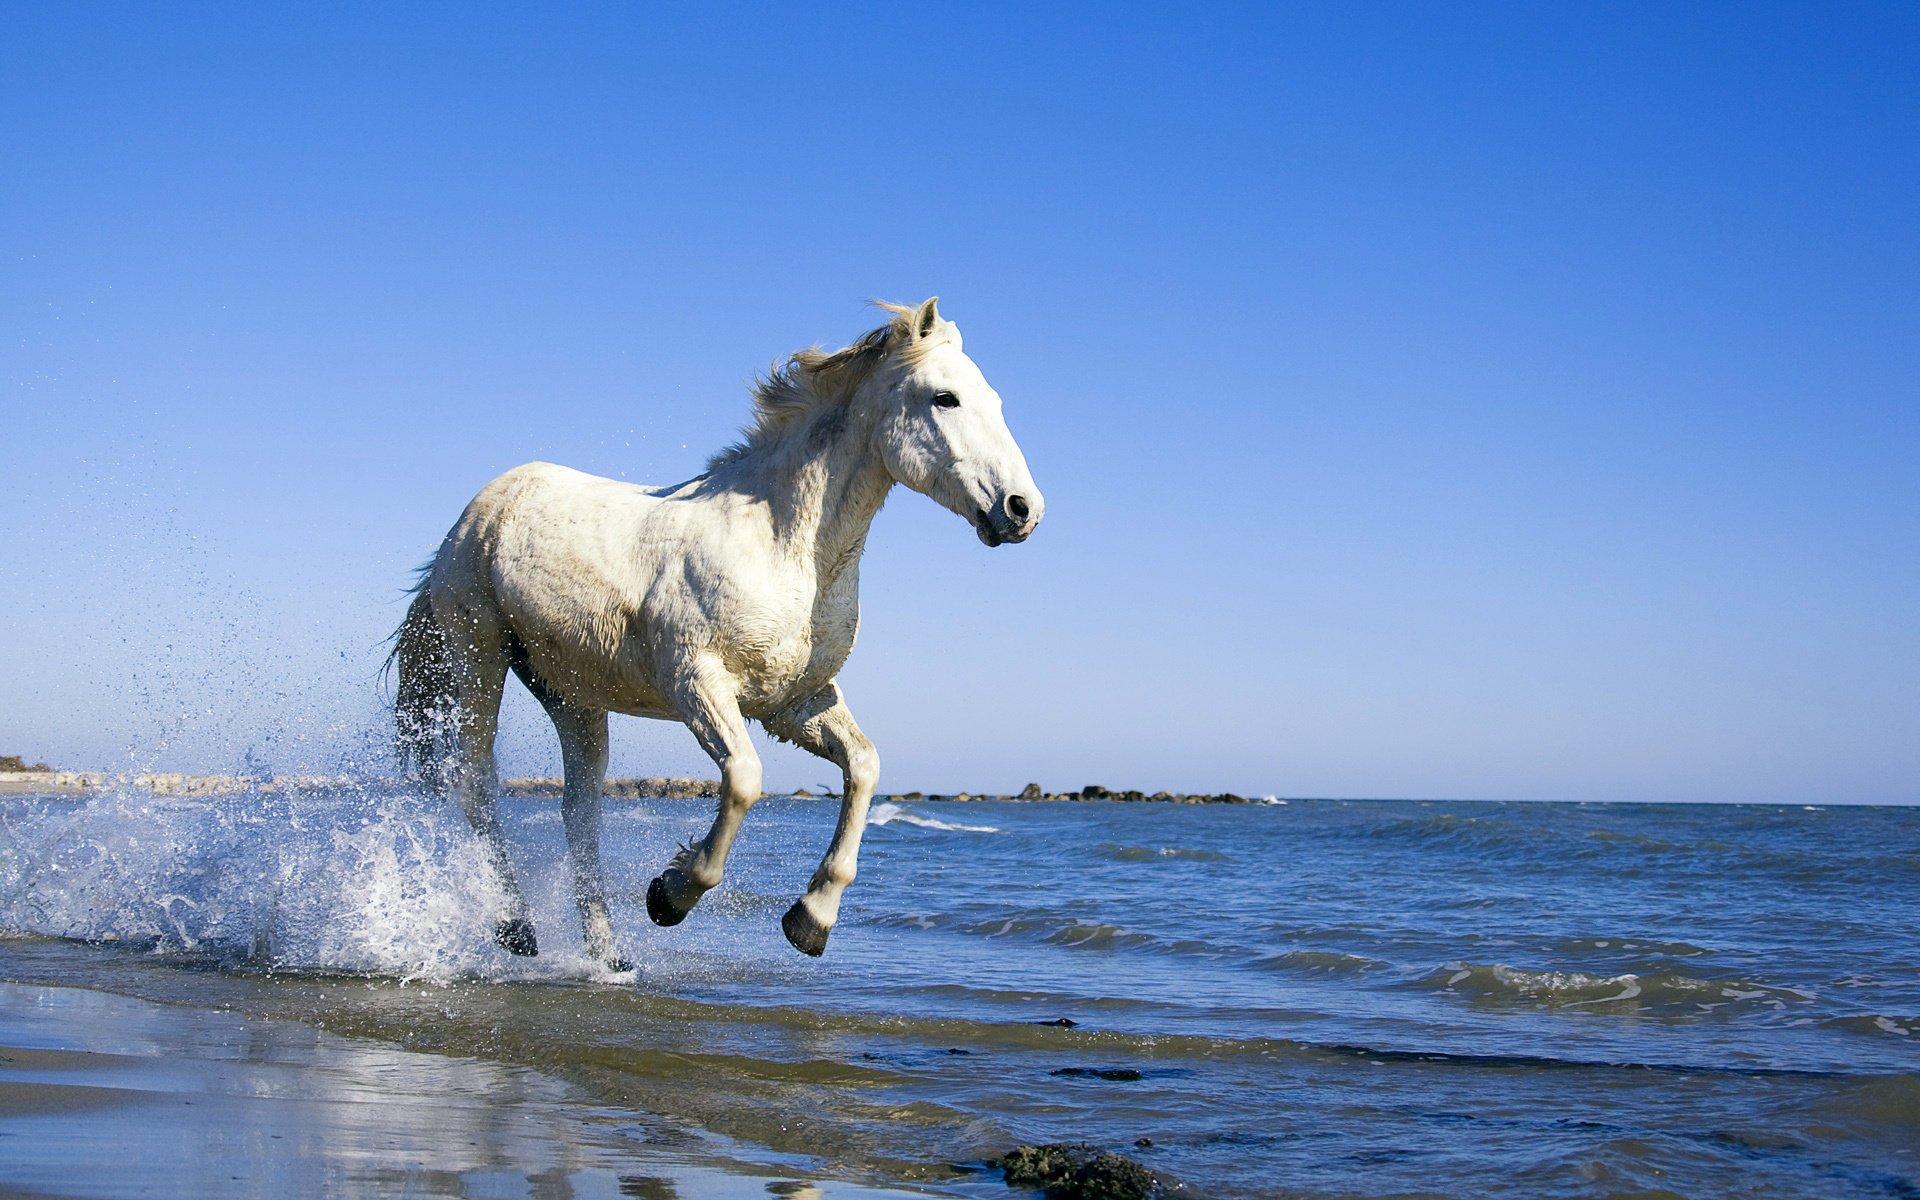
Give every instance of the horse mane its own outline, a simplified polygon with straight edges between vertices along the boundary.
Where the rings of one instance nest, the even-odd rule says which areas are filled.
[[[934,298],[916,307],[871,299],[870,304],[891,314],[889,321],[840,349],[829,353],[816,345],[794,353],[776,363],[752,385],[753,421],[743,429],[741,439],[709,459],[708,471],[739,460],[779,438],[813,412],[846,404],[879,364],[892,354],[910,366],[942,340],[937,323],[928,334],[919,331],[923,323],[938,322]]]

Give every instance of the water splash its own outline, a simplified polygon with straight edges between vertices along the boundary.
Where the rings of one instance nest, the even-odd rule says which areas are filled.
[[[41,797],[9,802],[0,831],[0,924],[15,932],[148,946],[157,954],[189,954],[256,968],[344,971],[433,980],[502,975],[513,969],[489,940],[493,922],[506,908],[506,895],[465,821],[441,804],[380,788],[278,793],[248,792],[210,798],[181,798],[125,789],[75,800]]]

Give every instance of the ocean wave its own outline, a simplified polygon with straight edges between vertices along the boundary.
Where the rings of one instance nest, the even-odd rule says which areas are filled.
[[[1230,860],[1227,854],[1212,850],[1177,847],[1163,847],[1157,848],[1126,845],[1115,843],[1100,843],[1093,852],[1116,862],[1172,861],[1223,862]]]
[[[1543,943],[1552,953],[1588,956],[1598,955],[1640,956],[1647,969],[1658,969],[1657,959],[1691,959],[1714,954],[1713,950],[1686,942],[1666,941],[1638,935],[1634,936],[1592,936],[1556,938]]]
[[[1358,976],[1386,969],[1390,964],[1374,958],[1335,951],[1294,950],[1257,958],[1252,965],[1261,969],[1274,971],[1343,976]]]
[[[1562,832],[1545,826],[1520,824],[1506,816],[1478,816],[1442,811],[1409,816],[1356,828],[1357,835],[1368,841],[1399,842],[1467,848],[1489,852],[1536,852],[1540,847],[1560,842],[1565,838]]]
[[[1637,1011],[1685,1017],[1746,1014],[1762,1010],[1777,1014],[1817,1000],[1816,994],[1802,989],[1738,979],[1711,979],[1674,972],[1600,974],[1574,970],[1527,970],[1494,963],[1451,962],[1416,979],[1411,986],[1488,1002],[1524,1000],[1556,1008],[1630,1006]]]
[[[1820,1023],[1823,1027],[1880,1037],[1892,1037],[1907,1038],[1920,1045],[1920,1017],[1877,1014],[1863,1014],[1832,1018]]]
[[[922,914],[895,913],[870,916],[866,923],[888,928],[927,930],[985,939],[1010,939],[1080,950],[1139,953],[1218,960],[1252,960],[1256,953],[1245,948],[1197,938],[1170,938],[1103,922],[1079,919],[1052,912],[1029,911],[985,918],[950,913]]]
[[[911,812],[892,802],[882,802],[872,808],[868,820],[870,825],[883,827],[896,822],[923,828],[943,831],[989,833],[1001,832],[997,827],[946,822]]]

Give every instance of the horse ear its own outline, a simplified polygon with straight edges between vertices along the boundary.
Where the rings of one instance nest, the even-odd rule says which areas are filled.
[[[937,327],[941,319],[937,310],[938,297],[934,296],[927,299],[915,309],[909,320],[910,325],[917,338],[924,338],[930,335]]]

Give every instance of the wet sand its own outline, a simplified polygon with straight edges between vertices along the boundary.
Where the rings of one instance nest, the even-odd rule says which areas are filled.
[[[0,1196],[380,1196],[703,1197],[834,1196],[876,1200],[926,1195],[788,1174],[733,1158],[731,1144],[646,1115],[598,1106],[561,1081],[521,1067],[410,1051],[238,1013],[167,1005],[77,988],[0,983]]]

